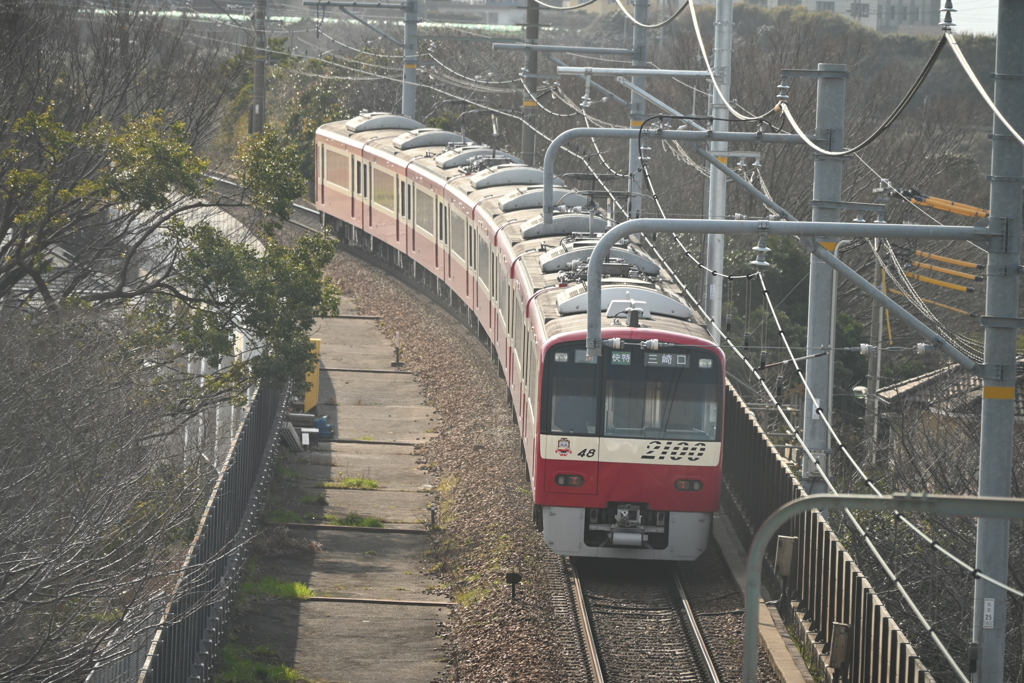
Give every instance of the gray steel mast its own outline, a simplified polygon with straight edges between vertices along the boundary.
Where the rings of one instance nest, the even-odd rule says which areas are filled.
[[[1005,238],[992,238],[989,243],[986,278],[986,316],[981,319],[984,330],[985,375],[981,411],[981,442],[979,462],[979,496],[1010,497],[1012,475],[1016,366],[1016,342],[1021,321],[1018,308],[1022,227],[1022,192],[1024,188],[1024,150],[997,118],[993,116],[992,153],[990,184],[990,227],[1005,232]],[[1000,0],[994,81],[994,103],[1017,132],[1024,130],[1024,17],[1024,0]],[[1006,592],[986,580],[975,579],[973,634],[978,647],[978,660],[974,680],[978,683],[1003,682],[1006,628]],[[1008,572],[1009,521],[1005,519],[978,518],[976,566],[985,574],[1005,583]]]

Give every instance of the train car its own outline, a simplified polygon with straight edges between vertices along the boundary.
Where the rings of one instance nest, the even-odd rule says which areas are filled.
[[[602,267],[603,354],[586,350],[586,275],[591,251],[610,221],[587,198],[556,179],[556,212],[550,225],[542,222],[542,173],[509,154],[394,114],[364,113],[353,119],[321,126],[316,133],[316,204],[326,226],[343,240],[374,252],[447,299],[490,344],[508,386],[519,426],[532,487],[536,523],[551,550],[561,555],[643,559],[694,560],[706,549],[713,513],[719,508],[722,466],[724,356],[661,266],[634,239],[618,242]]]

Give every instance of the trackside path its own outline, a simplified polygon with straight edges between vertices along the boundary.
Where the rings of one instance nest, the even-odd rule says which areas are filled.
[[[433,482],[419,454],[433,434],[434,411],[410,373],[393,370],[394,349],[372,318],[361,317],[350,300],[344,300],[340,317],[321,320],[312,335],[321,339],[320,413],[336,426],[336,441],[323,443],[302,453],[283,453],[268,514],[271,519],[301,518],[301,523],[288,525],[288,540],[269,544],[270,552],[261,558],[256,575],[305,583],[316,595],[307,601],[263,600],[250,602],[234,619],[238,645],[248,651],[273,652],[280,662],[296,669],[305,679],[326,683],[430,683],[444,670],[442,643],[436,632],[450,611],[446,598],[426,593],[431,584],[424,565],[430,542],[426,533]],[[337,527],[337,520],[352,513],[385,519],[385,531]],[[324,487],[324,482],[338,482],[347,476],[375,481],[376,491]]]

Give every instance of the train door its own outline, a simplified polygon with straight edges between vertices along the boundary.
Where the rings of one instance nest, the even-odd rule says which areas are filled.
[[[405,214],[405,204],[404,181],[400,181],[397,174],[394,179],[395,190],[395,194],[397,206],[393,207],[395,210],[395,238],[397,247],[401,247],[401,224]]]
[[[319,181],[317,191],[320,202],[325,203],[325,199],[324,184],[326,172],[326,156],[325,147],[322,143],[317,146],[317,150],[319,155],[319,170],[318,179]]]
[[[363,162],[363,181],[365,216],[364,230],[373,231],[373,204],[370,198],[373,196],[371,187],[372,179],[371,167],[369,162]]]
[[[437,212],[436,216],[437,228],[437,234],[435,263],[440,270],[440,276],[442,280],[447,280],[451,270],[449,235],[449,210],[442,198],[439,197],[436,202]]]
[[[350,177],[352,181],[350,184],[350,212],[349,216],[350,220],[355,218],[357,197],[359,190],[356,188],[361,188],[361,162],[357,162],[354,155],[350,159]]]

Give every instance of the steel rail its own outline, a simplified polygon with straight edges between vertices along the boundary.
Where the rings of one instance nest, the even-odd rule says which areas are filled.
[[[711,683],[720,683],[715,666],[691,607],[688,597],[677,572],[672,571],[672,578],[680,597],[691,633],[693,633],[700,656],[703,661],[705,672],[709,678]]]
[[[575,562],[571,558],[568,567],[570,581],[580,623],[580,628],[583,638],[583,645],[593,673],[592,680],[596,683],[604,683],[603,672],[599,655],[597,651],[596,644],[590,625],[590,621],[583,594],[582,587],[575,569]]]

